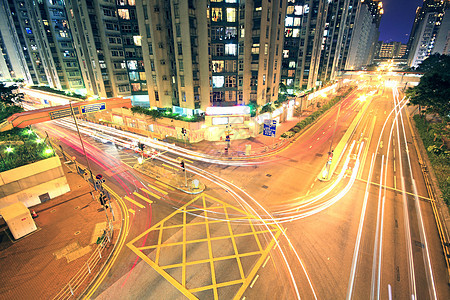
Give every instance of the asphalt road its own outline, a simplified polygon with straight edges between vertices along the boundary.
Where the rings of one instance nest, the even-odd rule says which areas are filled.
[[[359,96],[377,88],[366,86],[342,101],[339,114],[337,105],[286,149],[273,156],[253,160],[253,166],[226,166],[197,161],[195,171],[209,187],[201,196],[189,195],[162,187],[153,180],[135,172],[126,163],[138,159],[133,153],[88,139],[85,146],[92,162],[91,166],[95,174],[102,173],[110,186],[126,203],[129,225],[123,247],[91,298],[177,299],[192,295],[201,299],[231,299],[236,295],[250,299],[314,299],[375,298],[380,299],[399,298],[450,298],[444,261],[431,209],[413,144],[406,113],[395,124],[392,112],[396,102],[391,89],[378,86],[377,94],[367,100],[372,102],[349,143],[350,152],[345,154],[330,182],[319,182],[317,177],[326,162],[329,149],[334,148],[361,107]],[[83,163],[77,136],[65,130],[52,127],[51,134]],[[153,204],[141,201],[142,188],[149,189],[161,198],[152,198]],[[281,241],[275,250],[274,237]],[[132,198],[134,202],[123,199],[125,195]],[[361,169],[355,171],[359,160]],[[160,234],[164,225],[169,228]],[[348,165],[343,164],[348,157]]]

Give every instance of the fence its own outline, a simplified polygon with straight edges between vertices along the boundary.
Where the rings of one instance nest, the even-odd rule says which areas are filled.
[[[102,260],[103,257],[106,257],[107,248],[110,244],[113,239],[113,226],[110,221],[108,228],[104,232],[101,238],[99,243],[92,254],[87,261],[83,266],[69,281],[64,288],[52,299],[68,299],[72,297],[76,297],[79,293],[78,291],[79,289],[93,273],[93,272]]]

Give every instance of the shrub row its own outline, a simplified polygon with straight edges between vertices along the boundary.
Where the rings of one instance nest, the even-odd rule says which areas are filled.
[[[337,96],[336,96],[325,104],[318,110],[313,113],[309,116],[296,124],[296,125],[286,132],[281,135],[282,138],[290,138],[294,136],[295,134],[299,132],[307,126],[312,123],[323,114],[337,103],[342,99],[346,97],[354,88],[355,87],[348,87],[341,95]]]
[[[87,96],[85,96],[72,92],[68,92],[51,88],[52,87],[44,86],[31,86],[32,89],[35,89],[44,91],[61,95],[82,99],[87,99]]]
[[[437,178],[439,187],[442,193],[442,200],[448,205],[450,205],[450,151],[442,144],[440,140],[435,138],[436,128],[437,124],[432,124],[427,121],[424,116],[416,115],[413,117],[417,129],[425,147],[427,150],[427,154]]]

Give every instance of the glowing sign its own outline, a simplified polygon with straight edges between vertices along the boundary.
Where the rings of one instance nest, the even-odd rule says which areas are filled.
[[[250,107],[246,106],[234,106],[230,107],[207,107],[206,110],[206,115],[245,115],[250,114]]]

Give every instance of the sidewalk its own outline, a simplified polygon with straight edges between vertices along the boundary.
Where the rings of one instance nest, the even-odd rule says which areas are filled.
[[[103,233],[106,223],[105,213],[98,202],[90,196],[88,183],[77,174],[70,171],[67,166],[63,164],[63,169],[70,187],[70,192],[41,204],[33,207],[39,216],[35,220],[38,230],[25,237],[13,242],[11,234],[7,232],[7,227],[1,218],[0,223],[0,271],[1,275],[0,294],[0,299],[52,299],[86,263],[96,246],[97,236]],[[109,244],[106,251],[110,251],[113,247]],[[97,224],[97,234],[94,233]],[[96,268],[104,263],[102,261]],[[92,273],[96,273],[96,269]]]
[[[241,140],[231,140],[230,144],[230,148],[228,151],[228,155],[225,154],[225,149],[228,143],[224,141],[209,142],[211,141],[203,141],[190,145],[190,149],[213,156],[219,156],[231,158],[241,157],[242,158],[259,156],[268,152],[275,151],[285,146],[290,143],[291,139],[287,139],[281,138],[281,135],[293,127],[299,122],[305,119],[319,108],[315,106],[303,112],[302,116],[293,118],[287,121],[280,123],[277,127],[275,137],[265,136],[262,133],[255,137]],[[250,155],[245,155],[246,145],[250,145],[251,149]],[[177,143],[179,146],[184,147],[182,143]]]

